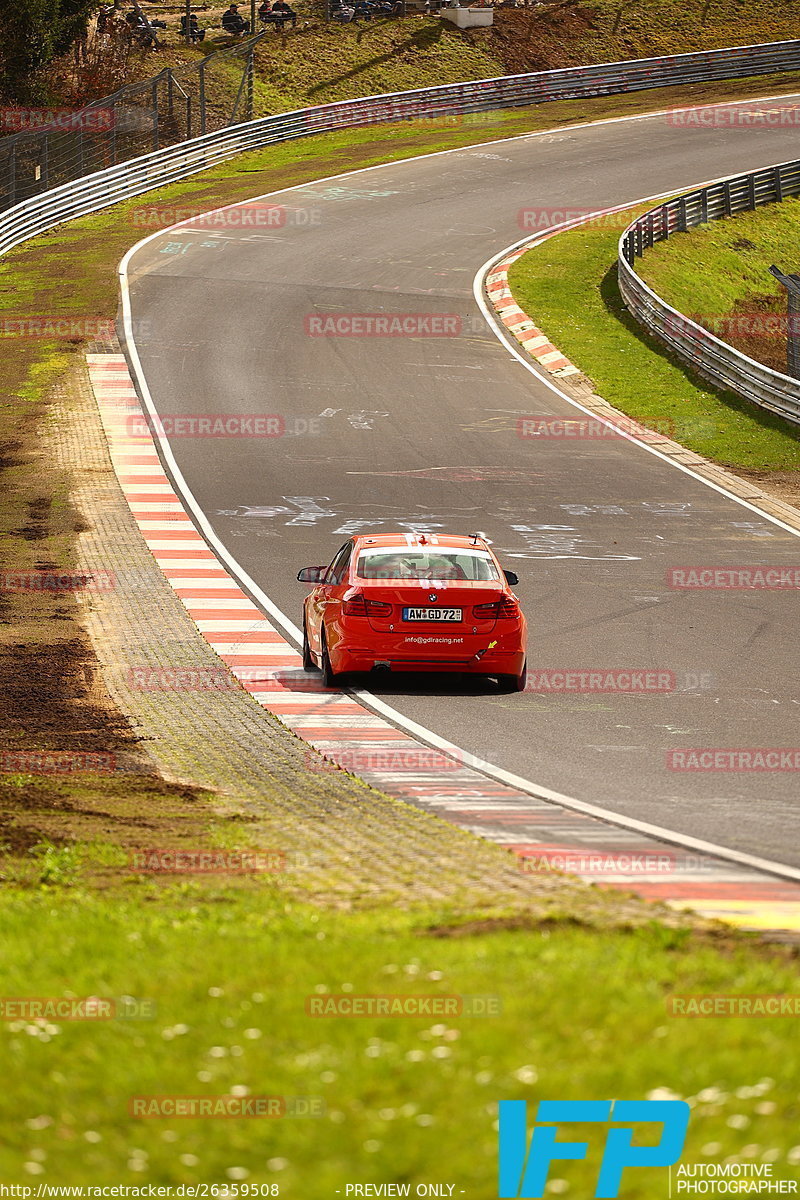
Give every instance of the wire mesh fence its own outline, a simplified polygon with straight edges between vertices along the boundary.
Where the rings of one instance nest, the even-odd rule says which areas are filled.
[[[167,68],[148,81],[128,86],[73,113],[61,114],[40,128],[0,137],[0,211],[42,192],[128,160],[252,118],[253,94],[254,47],[265,35],[261,33],[239,44],[219,50],[188,66],[177,69]],[[219,102],[220,95],[234,98],[226,105]]]

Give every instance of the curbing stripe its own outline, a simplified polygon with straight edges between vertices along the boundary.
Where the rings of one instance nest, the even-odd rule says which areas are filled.
[[[556,348],[529,315],[520,308],[510,289],[508,281],[508,270],[527,249],[527,245],[506,258],[486,276],[486,290],[492,304],[503,325],[522,347],[549,373],[562,378],[580,374],[580,370]],[[551,231],[544,235],[539,234],[533,239],[537,244],[553,235]],[[582,220],[576,220],[573,225],[581,224]]]

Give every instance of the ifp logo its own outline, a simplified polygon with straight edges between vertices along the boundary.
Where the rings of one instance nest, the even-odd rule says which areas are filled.
[[[540,1101],[533,1132],[528,1148],[526,1119],[527,1105],[525,1101],[499,1101],[499,1197],[503,1200],[527,1199],[543,1197],[551,1162],[558,1160],[578,1160],[586,1157],[588,1142],[555,1140],[559,1124],[566,1122],[586,1122],[612,1124],[608,1131],[595,1192],[595,1198],[612,1198],[618,1195],[625,1167],[664,1167],[676,1163],[683,1150],[690,1113],[688,1103],[676,1100],[653,1101]],[[654,1145],[633,1145],[634,1124],[659,1123],[663,1125],[660,1140]]]

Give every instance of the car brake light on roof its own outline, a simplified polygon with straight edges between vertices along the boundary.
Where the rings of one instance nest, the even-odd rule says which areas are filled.
[[[391,604],[369,599],[359,592],[344,600],[342,611],[343,615],[350,616],[360,616],[364,617],[371,616],[391,616],[392,608]]]
[[[474,615],[476,619],[486,619],[519,618],[519,608],[516,601],[512,597],[504,596],[495,602],[474,606]]]

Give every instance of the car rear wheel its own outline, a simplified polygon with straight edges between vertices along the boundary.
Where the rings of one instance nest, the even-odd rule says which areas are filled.
[[[497,676],[499,690],[502,692],[521,692],[525,690],[527,675],[527,665],[524,664],[520,675],[506,674]]]
[[[342,687],[343,676],[334,672],[332,668],[328,652],[327,643],[323,627],[321,635],[321,664],[323,685],[327,688]]]
[[[307,672],[316,670],[317,666],[312,656],[308,639],[308,635],[306,626],[305,617],[303,623],[302,663],[303,670]]]

